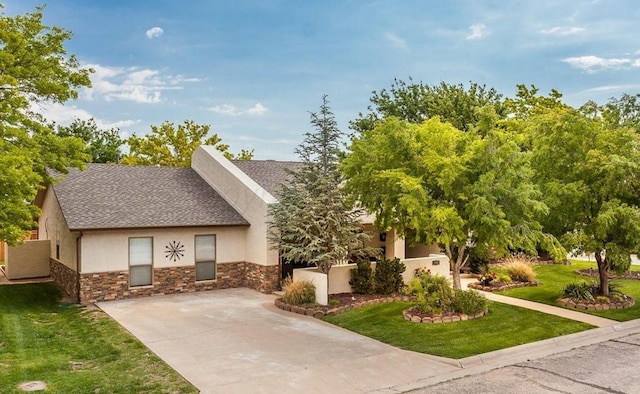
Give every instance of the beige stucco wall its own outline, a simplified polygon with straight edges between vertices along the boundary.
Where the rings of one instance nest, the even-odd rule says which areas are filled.
[[[21,245],[13,247],[6,247],[6,253],[5,270],[7,278],[11,280],[19,279],[44,277],[49,276],[50,272],[49,256],[50,248],[50,241],[46,240],[30,240]]]
[[[407,259],[401,259],[405,265],[406,269],[402,276],[405,285],[415,277],[415,269],[420,268],[429,269],[433,275],[438,275],[450,277],[449,260],[446,255],[437,254],[433,254],[427,257]],[[349,282],[351,278],[351,270],[356,268],[356,264],[348,264],[344,265],[334,265],[329,272],[328,289],[327,293],[332,294],[349,293],[352,291]],[[310,280],[307,276],[309,272],[318,272],[314,266],[309,268],[302,268],[294,270],[293,280],[296,281],[305,279]],[[316,294],[322,294],[325,290],[320,290],[316,289]],[[315,283],[317,288],[322,285],[322,282]],[[372,268],[375,269],[376,263],[372,261]]]
[[[81,273],[105,272],[123,270],[128,270],[129,264],[128,250],[130,237],[153,237],[153,260],[154,268],[159,268],[181,266],[192,266],[195,262],[194,250],[195,246],[195,235],[216,235],[216,260],[218,264],[245,261],[246,252],[244,239],[247,227],[197,227],[193,228],[170,228],[148,229],[116,230],[84,231],[81,240]],[[166,247],[174,242],[179,243],[183,246],[184,254],[179,260],[174,261],[167,258]]]
[[[243,215],[250,224],[245,236],[246,261],[261,265],[279,265],[278,251],[270,248],[267,238],[267,210],[268,204],[276,202],[275,198],[228,160],[212,146],[201,146],[194,153],[192,157],[192,168],[228,202],[239,212]]]
[[[59,243],[60,247],[60,255],[58,261],[72,269],[77,270],[77,250],[76,239],[80,233],[70,231],[64,218],[59,204],[53,188],[49,186],[46,192],[42,207],[42,214],[38,220],[38,236],[40,240],[50,240],[50,257],[56,257],[56,244]]]
[[[407,245],[405,251],[405,256],[407,259],[428,256],[432,254],[439,254],[441,251],[437,244],[428,245],[422,244],[417,244],[413,245]]]

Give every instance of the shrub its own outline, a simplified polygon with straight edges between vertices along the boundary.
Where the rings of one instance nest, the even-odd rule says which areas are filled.
[[[571,298],[580,301],[595,301],[592,292],[591,285],[585,282],[579,283],[569,283],[564,289],[563,292],[563,297],[567,298]]]
[[[424,312],[438,314],[450,310],[454,294],[450,283],[447,278],[439,275],[432,275],[424,274],[419,277],[414,279],[410,282],[409,287],[416,296],[419,308]]]
[[[289,279],[284,281],[283,285],[285,294],[284,292],[282,299],[286,304],[296,305],[313,304],[316,302],[315,295],[315,287],[311,281],[302,281],[294,282]]]
[[[536,275],[531,266],[531,265],[521,260],[514,260],[504,265],[504,269],[507,274],[513,281],[526,282],[534,282],[536,278]]]
[[[487,301],[485,297],[478,293],[472,290],[455,290],[452,308],[456,313],[471,315],[481,312],[487,309]]]
[[[358,294],[371,294],[374,292],[373,279],[373,271],[371,266],[371,262],[367,260],[358,260],[356,268],[351,270],[351,278],[349,282],[351,286],[352,292]]]
[[[497,279],[497,275],[496,273],[491,271],[488,265],[484,265],[481,270],[481,272],[478,278],[478,280],[481,284],[485,286],[489,286],[493,281]]]
[[[502,272],[498,272],[497,275],[496,281],[500,283],[504,283],[507,284],[512,282],[512,280],[510,276],[506,273]]]
[[[374,277],[374,288],[376,293],[383,294],[391,294],[400,291],[403,285],[402,273],[406,270],[406,266],[398,258],[390,259],[385,258],[377,262]]]

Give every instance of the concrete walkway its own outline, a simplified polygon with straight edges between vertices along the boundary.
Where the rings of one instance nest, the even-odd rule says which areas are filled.
[[[612,320],[572,310],[531,301],[495,294],[490,292],[478,291],[482,294],[489,300],[505,304],[516,306],[541,312],[585,323],[590,324],[596,327],[607,327],[619,324],[619,322]],[[461,278],[461,286],[466,289],[470,283],[476,283],[478,279],[472,278]]]

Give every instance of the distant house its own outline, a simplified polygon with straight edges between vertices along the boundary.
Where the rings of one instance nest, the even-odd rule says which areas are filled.
[[[36,201],[43,211],[39,221],[39,239],[50,241],[51,276],[69,293],[84,303],[152,295],[238,287],[247,287],[268,293],[278,288],[283,272],[278,251],[271,248],[267,239],[267,206],[276,201],[277,187],[287,179],[287,168],[296,169],[300,163],[273,161],[230,161],[211,146],[202,146],[194,152],[191,168],[181,168],[88,164],[85,171],[72,170],[59,181],[42,192]],[[413,254],[426,255],[423,247],[410,248],[391,234],[374,238],[374,245],[384,247],[388,256],[409,257]]]

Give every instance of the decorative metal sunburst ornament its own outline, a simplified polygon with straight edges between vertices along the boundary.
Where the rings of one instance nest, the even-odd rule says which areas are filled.
[[[166,258],[175,262],[181,258],[182,257],[184,257],[184,245],[183,245],[178,241],[173,241],[168,244],[165,248],[166,249],[164,253],[166,254]]]

